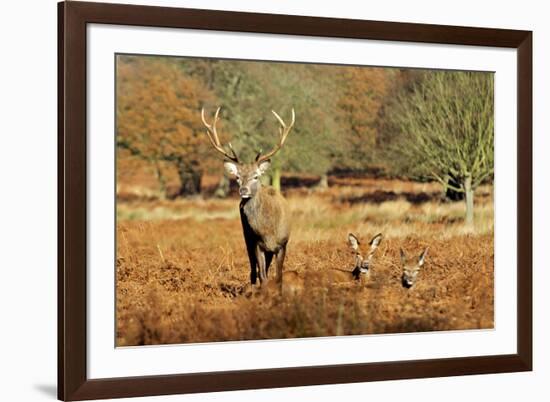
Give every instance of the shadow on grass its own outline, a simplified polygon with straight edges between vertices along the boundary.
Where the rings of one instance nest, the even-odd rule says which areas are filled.
[[[376,190],[374,192],[357,196],[338,197],[340,202],[353,204],[368,203],[380,204],[389,201],[394,201],[399,199],[403,199],[413,204],[417,205],[429,202],[438,202],[442,201],[442,197],[441,192],[404,192],[398,193],[391,191]]]

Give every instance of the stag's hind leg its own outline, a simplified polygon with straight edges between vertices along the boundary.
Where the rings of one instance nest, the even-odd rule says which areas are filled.
[[[266,276],[269,277],[269,270],[274,254],[274,253],[267,251],[265,251],[266,269]]]
[[[280,248],[276,255],[276,261],[277,277],[277,281],[282,289],[283,273],[283,269],[284,261],[286,254],[286,245],[284,245],[284,246]]]
[[[256,258],[258,265],[258,272],[260,281],[260,285],[263,285],[265,281],[266,282],[267,282],[266,261],[266,253],[262,250],[261,250],[259,246],[256,246]]]

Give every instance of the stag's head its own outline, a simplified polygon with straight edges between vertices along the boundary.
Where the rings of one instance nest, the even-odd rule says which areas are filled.
[[[369,247],[365,255],[362,251],[358,237],[351,233],[348,236],[348,242],[355,256],[355,266],[352,272],[355,278],[359,278],[360,274],[368,274],[372,258],[380,243],[382,239],[382,233],[377,234],[371,239],[369,243]]]
[[[220,108],[217,109],[212,123],[208,124],[205,118],[203,107],[201,114],[202,120],[207,130],[208,138],[215,149],[224,156],[224,166],[227,173],[232,176],[236,177],[239,187],[239,193],[242,199],[250,198],[255,196],[261,186],[260,177],[267,171],[270,166],[270,160],[282,147],[295,122],[295,116],[294,109],[292,109],[292,119],[288,126],[276,112],[272,111],[279,124],[279,143],[269,152],[264,154],[260,151],[252,163],[244,163],[240,161],[231,143],[227,143],[230,152],[226,152],[219,139],[216,128],[219,117]]]
[[[409,258],[403,250],[404,249],[400,249],[401,264],[403,269],[402,276],[402,286],[408,289],[413,286],[417,279],[418,274],[424,263],[428,248],[426,247],[418,257],[414,256]]]

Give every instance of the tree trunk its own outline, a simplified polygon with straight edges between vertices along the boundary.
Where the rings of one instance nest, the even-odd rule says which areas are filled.
[[[214,196],[218,198],[226,198],[229,193],[230,189],[230,181],[228,177],[224,174],[221,178],[215,191]]]
[[[272,171],[271,178],[271,186],[276,190],[280,192],[281,190],[281,167],[279,166],[274,166]]]
[[[187,196],[200,194],[201,190],[202,172],[194,169],[181,160],[177,162],[178,175],[180,180],[180,188],[177,195],[180,196]]]
[[[474,221],[474,190],[472,186],[472,180],[471,176],[466,176],[464,183],[465,196],[466,210],[466,217],[465,222],[467,227],[473,227]]]
[[[166,196],[166,181],[162,172],[159,161],[156,158],[154,161],[155,170],[155,174],[159,185],[160,198],[165,200]]]
[[[322,174],[320,179],[316,187],[321,189],[325,189],[329,187],[328,182],[328,176],[325,172],[324,174]]]
[[[445,186],[445,198],[451,201],[460,201],[464,200],[465,196],[464,192],[458,191],[454,189],[460,187],[460,183],[459,182],[456,178],[449,174],[447,177],[447,184],[449,184]]]
[[[200,194],[202,189],[202,172],[197,170],[192,170],[191,175],[191,183],[193,194]]]

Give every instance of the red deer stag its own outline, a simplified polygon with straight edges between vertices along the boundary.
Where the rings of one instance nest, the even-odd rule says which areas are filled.
[[[242,163],[230,143],[227,144],[231,153],[226,152],[219,139],[216,129],[216,125],[219,119],[220,108],[217,109],[212,123],[208,124],[205,119],[203,107],[201,114],[202,120],[207,130],[206,132],[213,147],[224,156],[224,167],[228,174],[235,176],[239,185],[241,221],[251,269],[250,276],[251,283],[255,285],[258,275],[260,280],[260,285],[267,284],[269,267],[274,256],[276,260],[277,278],[278,284],[282,287],[283,265],[290,233],[290,218],[287,203],[283,196],[277,191],[270,187],[262,187],[259,177],[266,172],[270,165],[270,158],[280,150],[293,126],[295,121],[294,109],[292,109],[292,120],[288,126],[276,112],[272,112],[280,124],[280,134],[279,143],[269,152],[263,155],[260,150],[253,163]]]

